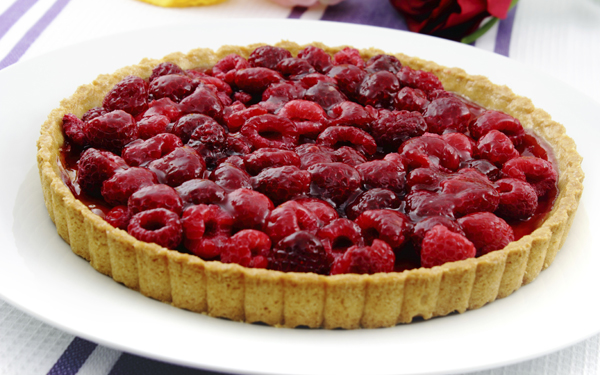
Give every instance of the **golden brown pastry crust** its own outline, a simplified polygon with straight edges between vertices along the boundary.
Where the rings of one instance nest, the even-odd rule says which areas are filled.
[[[539,272],[550,265],[564,242],[575,214],[582,191],[584,174],[581,168],[581,158],[572,139],[566,135],[564,127],[552,120],[547,113],[534,107],[529,99],[515,95],[509,88],[492,84],[486,77],[469,75],[460,69],[443,67],[431,62],[401,54],[395,54],[404,65],[433,72],[440,78],[446,90],[459,93],[487,108],[505,112],[519,119],[525,128],[533,130],[553,147],[559,170],[559,195],[551,212],[541,227],[502,249],[477,258],[449,263],[429,269],[421,268],[398,273],[324,276],[307,273],[286,273],[203,260],[195,256],[181,253],[137,240],[124,231],[115,229],[77,200],[62,180],[59,166],[60,148],[63,144],[62,117],[69,112],[81,117],[89,108],[101,105],[102,99],[113,86],[128,74],[149,77],[154,66],[163,61],[171,61],[185,69],[212,66],[222,57],[234,53],[247,57],[259,44],[246,47],[225,46],[215,52],[207,49],[196,49],[187,54],[173,53],[160,60],[144,59],[137,65],[125,67],[109,75],[101,75],[92,83],[79,87],[73,96],[62,101],[60,107],[52,111],[41,129],[37,158],[46,206],[60,236],[70,244],[74,253],[88,260],[94,268],[126,286],[152,298],[189,310],[239,321],[258,322],[284,327],[365,328],[386,327],[409,322],[419,316],[425,319],[478,308],[496,299],[505,297],[536,278]],[[290,42],[282,42],[277,45],[286,48],[295,56],[304,46]],[[360,50],[365,59],[383,52],[375,49]],[[314,43],[328,52],[334,53],[344,47],[333,48]]]

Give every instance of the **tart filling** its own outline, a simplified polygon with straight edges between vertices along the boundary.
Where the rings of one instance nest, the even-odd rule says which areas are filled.
[[[388,55],[376,50],[306,46],[285,42],[276,46],[224,47],[216,52],[204,49],[170,55],[161,60],[146,60],[85,85],[50,114],[38,143],[38,160],[46,205],[60,235],[99,271],[144,294],[179,307],[229,319],[291,327],[300,326],[334,328],[382,327],[477,308],[513,292],[550,265],[565,239],[582,191],[581,159],[563,127],[525,99],[484,79],[405,55]]]

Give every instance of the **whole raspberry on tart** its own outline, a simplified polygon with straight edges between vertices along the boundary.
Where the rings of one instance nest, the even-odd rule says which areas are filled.
[[[218,51],[199,50],[158,61],[149,60],[109,76],[97,98],[80,99],[87,91],[83,87],[43,127],[38,156],[47,207],[60,235],[68,241],[75,253],[91,261],[94,268],[151,297],[188,309],[226,318],[274,325],[336,328],[379,327],[473,309],[514,292],[552,262],[573,215],[581,192],[583,175],[573,142],[540,110],[532,110],[527,101],[484,79],[415,58],[369,50],[283,43],[275,46],[225,47]],[[482,279],[470,278],[480,266],[496,270]],[[457,272],[472,283],[453,283]],[[510,107],[507,98],[526,102]]]

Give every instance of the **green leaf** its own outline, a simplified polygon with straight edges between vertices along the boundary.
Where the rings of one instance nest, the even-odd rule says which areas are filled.
[[[497,23],[499,19],[497,17],[493,17],[484,24],[484,25],[472,33],[462,38],[461,41],[462,43],[469,44],[476,40],[488,31]],[[512,0],[510,5],[509,10],[513,8],[517,4],[518,0]]]

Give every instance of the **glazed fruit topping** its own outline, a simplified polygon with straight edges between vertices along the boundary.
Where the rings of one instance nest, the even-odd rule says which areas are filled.
[[[170,61],[156,65],[148,79],[128,75],[108,92],[101,106],[89,109],[81,118],[69,113],[62,118],[65,141],[61,158],[65,181],[75,195],[111,224],[138,239],[211,260],[238,264],[245,267],[324,274],[393,272],[415,267],[431,267],[487,254],[533,231],[550,210],[557,193],[558,174],[551,149],[510,115],[485,108],[445,89],[433,73],[410,68],[392,55],[376,55],[365,61],[357,49],[345,48],[332,55],[317,47],[306,47],[295,56],[280,47],[266,46],[255,49],[247,59],[234,53],[224,57],[211,68],[185,70]]]

